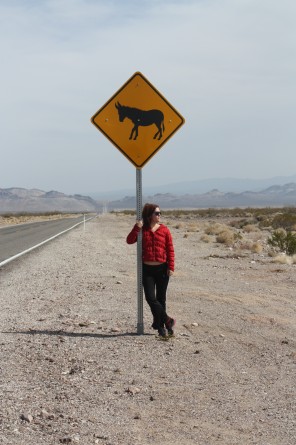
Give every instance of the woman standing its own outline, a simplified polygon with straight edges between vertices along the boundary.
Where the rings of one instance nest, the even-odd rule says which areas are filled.
[[[167,337],[166,328],[170,336],[174,335],[173,328],[175,324],[175,320],[167,315],[166,308],[166,293],[169,280],[169,277],[173,275],[174,269],[174,248],[171,234],[168,228],[164,225],[160,223],[161,213],[158,205],[146,203],[143,209],[141,221],[137,221],[133,228],[127,237],[127,243],[132,244],[136,242],[139,233],[142,229],[142,250],[143,272],[143,286],[146,300],[150,307],[153,317],[153,329],[158,330],[159,336],[163,338]]]

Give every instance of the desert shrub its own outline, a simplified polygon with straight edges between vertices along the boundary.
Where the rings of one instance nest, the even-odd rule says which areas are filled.
[[[242,240],[243,237],[242,236],[240,232],[233,232],[234,241],[236,242]]]
[[[245,221],[247,220],[243,219],[234,219],[236,220],[232,220],[229,222],[229,226],[232,227],[239,229],[243,227],[245,225]]]
[[[287,230],[292,230],[293,228],[296,224],[296,214],[288,213],[282,213],[284,214],[279,214],[274,217],[271,223],[271,224],[274,229],[283,228]]]
[[[290,256],[283,254],[285,255],[277,255],[273,257],[272,261],[273,263],[290,264],[296,264],[296,255]]]
[[[233,244],[235,240],[234,234],[232,231],[228,230],[225,230],[221,232],[216,236],[216,242],[219,243],[225,244],[228,246],[234,245]]]
[[[244,232],[249,233],[254,232],[258,232],[259,230],[259,229],[256,225],[252,224],[248,224],[243,227]]]
[[[272,226],[272,218],[268,217],[263,217],[259,220],[258,225],[260,229],[262,229],[271,228]]]
[[[238,229],[244,229],[248,226],[251,225],[255,227],[255,225],[257,222],[257,220],[253,218],[245,218],[241,219],[233,220],[229,222],[229,226],[234,227]]]
[[[288,255],[292,255],[296,254],[296,234],[289,231],[287,232],[284,230],[276,230],[268,240],[268,244],[277,249],[287,254]]]
[[[217,235],[223,232],[228,230],[227,226],[219,223],[213,223],[209,225],[205,228],[205,233],[208,235]]]
[[[48,211],[48,212],[15,212],[1,214],[1,217],[4,218],[9,218],[14,217],[18,218],[25,217],[32,217],[36,216],[47,217],[60,215],[67,214],[67,212],[52,211]],[[75,214],[80,212],[74,212],[71,214]]]
[[[254,242],[251,247],[251,251],[258,254],[262,252],[263,251],[263,247],[261,243],[257,242]]]
[[[184,227],[184,223],[182,222],[180,222],[175,224],[174,223],[173,228],[178,229],[182,229]]]
[[[259,242],[253,242],[250,240],[242,240],[244,241],[237,243],[239,244],[235,244],[235,248],[236,252],[251,251],[249,252],[260,254],[263,250],[263,245]]]
[[[236,249],[239,250],[251,250],[252,242],[252,241],[244,239],[242,240],[240,240],[235,246]]]
[[[289,264],[289,265],[293,264],[293,258],[290,256],[285,255],[287,254],[281,254],[283,255],[278,255],[273,257],[272,262],[274,263],[285,264]]]
[[[242,249],[249,250],[251,250],[251,245],[252,247],[253,242],[252,240],[241,237],[242,238],[238,240],[237,245],[238,246]]]
[[[287,207],[275,208],[266,207],[262,208],[216,208],[194,209],[187,210],[185,209],[172,209],[170,210],[161,208],[163,216],[184,220],[189,219],[224,218],[232,218],[244,220],[244,225],[248,223],[252,223],[265,221],[267,219],[271,220],[280,213],[283,214],[287,214],[296,215],[296,207]],[[122,212],[128,215],[135,215],[135,210],[126,209],[121,211]],[[116,211],[112,209],[111,213],[116,213]]]
[[[277,250],[284,252],[285,245],[284,242],[285,239],[287,234],[286,230],[281,228],[274,232],[271,237],[268,238],[267,243],[271,246],[275,248]]]
[[[249,234],[248,234],[250,238],[253,242],[260,241],[262,240],[263,236],[261,231],[259,229],[258,231],[252,232]]]
[[[196,210],[186,210],[180,209],[168,210],[164,210],[162,207],[161,212],[162,210],[162,215],[167,217],[171,217],[178,220],[186,220],[199,216]]]
[[[203,234],[200,239],[204,242],[207,243],[211,242],[212,240],[211,236],[207,235],[208,234]]]
[[[189,223],[187,226],[187,232],[198,232],[199,230],[199,226],[195,223]]]

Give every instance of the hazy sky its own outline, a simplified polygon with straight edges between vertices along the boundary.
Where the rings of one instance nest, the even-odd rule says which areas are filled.
[[[91,117],[136,71],[140,71],[186,119],[186,123],[142,169],[143,187],[212,177],[263,178],[296,174],[296,0],[69,0],[0,0],[1,100],[1,145],[0,188],[19,187],[84,194],[93,192],[135,188],[136,169],[90,122]]]

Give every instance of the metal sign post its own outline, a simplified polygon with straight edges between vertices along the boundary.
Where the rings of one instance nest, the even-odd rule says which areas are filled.
[[[144,334],[143,309],[143,296],[142,273],[142,231],[140,231],[137,241],[137,293],[138,313],[137,334]],[[136,190],[137,212],[137,221],[141,220],[142,204],[142,169],[136,169]]]

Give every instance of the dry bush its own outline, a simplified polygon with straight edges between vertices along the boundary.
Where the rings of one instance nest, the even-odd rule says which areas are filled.
[[[216,236],[216,242],[219,243],[229,246],[233,245],[235,240],[235,237],[233,232],[229,230],[225,230],[221,232]]]
[[[229,231],[228,227],[224,224],[217,223],[213,223],[209,225],[204,230],[207,235],[218,235],[223,232],[225,231]]]
[[[232,220],[228,222],[230,223],[228,223],[230,227],[241,228],[242,224],[242,220],[240,219],[236,220]]]
[[[257,241],[255,242],[249,239],[241,239],[235,246],[235,248],[240,251],[247,250],[248,250],[254,253],[260,253],[263,251],[263,247],[262,243]]]
[[[202,239],[200,240],[206,243],[208,243],[212,241],[212,237],[206,234],[203,234],[200,239]]]
[[[273,218],[272,223],[272,227],[275,229],[283,228],[287,230],[291,230],[294,225],[295,227],[296,222],[296,218],[295,209],[294,212],[290,211],[291,212],[284,212],[282,213],[280,212]]]
[[[198,224],[194,223],[191,223],[187,225],[187,232],[199,232],[200,229],[199,228]]]
[[[185,227],[183,226],[185,226],[183,222],[179,222],[175,224],[174,223],[173,228],[177,229],[181,229]]]
[[[28,213],[10,214],[0,215],[0,225],[13,225],[25,223],[30,222],[35,222],[68,218],[76,217],[82,214],[78,213],[73,213],[73,214],[54,212],[46,212],[38,214]]]
[[[183,238],[188,238],[189,234],[187,233],[186,232],[183,236]]]
[[[248,224],[243,227],[243,231],[247,233],[256,232],[260,231],[260,230],[256,225],[252,224]]]
[[[263,235],[261,231],[259,230],[260,231],[252,232],[249,234],[249,239],[250,239],[254,242],[262,241],[263,237]]]
[[[287,232],[284,228],[280,228],[275,231],[279,234],[283,234],[281,235],[285,236],[287,235]]]
[[[187,219],[188,217],[190,218],[194,212],[180,209],[168,210],[166,210],[162,209],[162,215],[167,216],[173,217],[177,219]]]
[[[253,219],[247,219],[245,218],[241,219],[241,218],[239,219],[231,220],[228,224],[230,225],[228,226],[234,227],[238,229],[244,229],[245,226],[250,225],[255,225],[255,224],[257,221]]]
[[[263,245],[259,242],[254,242],[251,247],[252,252],[259,254],[263,251]]]
[[[281,255],[274,256],[272,262],[277,263],[283,264],[287,264],[290,265],[294,263],[293,257],[291,257],[285,254],[279,254]]]
[[[239,243],[236,244],[236,248],[240,250],[251,250],[252,248],[252,243],[253,245],[252,241],[245,239],[241,240],[240,239]]]

